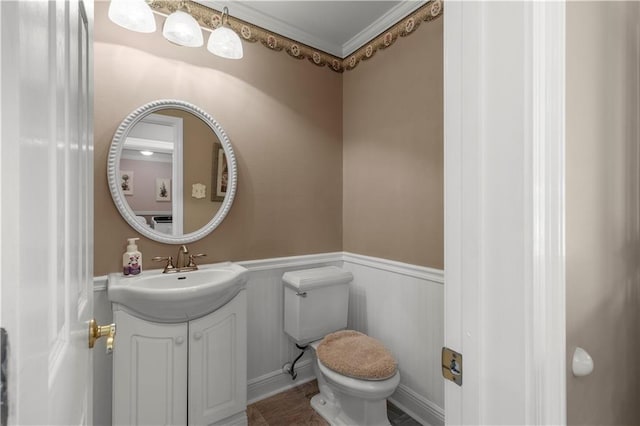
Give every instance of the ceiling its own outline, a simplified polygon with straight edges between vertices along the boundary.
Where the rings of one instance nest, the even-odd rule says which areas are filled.
[[[228,7],[230,15],[250,23],[338,57],[345,58],[366,43],[424,4],[425,0],[384,1],[380,0],[291,0],[287,1],[255,0],[250,1],[236,0],[195,0],[196,2],[220,11],[224,6]]]

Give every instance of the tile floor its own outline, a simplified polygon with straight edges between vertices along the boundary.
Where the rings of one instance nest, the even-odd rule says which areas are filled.
[[[314,380],[250,405],[247,408],[248,426],[291,426],[295,425],[328,426],[327,422],[313,410],[310,404],[311,397],[318,393],[317,382]],[[388,416],[392,426],[417,426],[421,424],[388,402]]]

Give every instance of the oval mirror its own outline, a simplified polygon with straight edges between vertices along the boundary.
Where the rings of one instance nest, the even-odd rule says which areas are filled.
[[[229,139],[221,126],[206,112],[192,104],[177,100],[158,100],[142,106],[131,113],[122,121],[113,138],[109,152],[107,169],[109,186],[114,203],[122,216],[136,231],[155,241],[171,244],[186,244],[200,239],[214,230],[224,219],[231,207],[237,186],[237,167],[234,153]]]

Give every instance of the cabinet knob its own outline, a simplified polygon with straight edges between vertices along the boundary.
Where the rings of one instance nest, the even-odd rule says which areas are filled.
[[[202,337],[202,333],[200,332],[195,332],[193,336],[195,340],[200,340]]]
[[[177,345],[181,345],[184,341],[184,338],[181,336],[177,336],[179,337],[176,337],[175,341]]]

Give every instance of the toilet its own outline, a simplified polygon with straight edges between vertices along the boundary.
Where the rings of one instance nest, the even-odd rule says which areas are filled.
[[[312,350],[312,361],[320,392],[311,399],[311,406],[331,425],[385,426],[390,425],[386,412],[386,399],[393,394],[400,382],[400,377],[396,361],[388,350],[377,340],[353,330],[346,330],[348,309],[349,285],[353,278],[351,272],[334,266],[286,272],[283,276],[284,288],[284,332],[299,346],[309,346]]]

